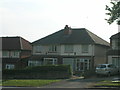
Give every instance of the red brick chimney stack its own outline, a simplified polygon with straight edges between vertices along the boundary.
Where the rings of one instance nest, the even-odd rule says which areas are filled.
[[[72,32],[71,28],[70,27],[69,28],[67,24],[64,28],[64,32],[66,35],[70,35]]]

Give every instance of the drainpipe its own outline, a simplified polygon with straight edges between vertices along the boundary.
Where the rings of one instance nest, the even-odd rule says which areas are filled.
[[[76,52],[74,52],[74,67],[73,72],[75,72],[76,68],[76,63],[75,62],[76,58],[75,55],[76,57]]]

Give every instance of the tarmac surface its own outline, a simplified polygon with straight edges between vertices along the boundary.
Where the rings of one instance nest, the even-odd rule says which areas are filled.
[[[47,90],[51,90],[49,89],[54,90],[59,90],[70,89],[75,90],[73,89],[77,90],[76,89],[82,90],[86,89],[85,90],[87,89],[92,90],[100,90],[100,88],[97,88],[93,87],[94,84],[100,81],[105,80],[112,80],[116,78],[118,78],[118,76],[104,77],[97,77],[85,78],[87,79],[80,77],[76,77],[74,76],[73,78],[65,80],[63,80],[59,82],[54,83],[47,85],[39,87],[2,87],[2,90],[25,90],[23,89],[28,90],[45,90],[43,89]],[[101,90],[105,90],[107,89],[103,89]]]

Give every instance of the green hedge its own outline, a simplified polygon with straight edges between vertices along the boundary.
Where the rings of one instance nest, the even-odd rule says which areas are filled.
[[[72,74],[70,65],[46,65],[48,66],[43,66],[29,67],[22,69],[8,70],[3,70],[2,74],[2,78],[5,79],[56,79],[61,78],[59,79],[64,78],[70,78]]]

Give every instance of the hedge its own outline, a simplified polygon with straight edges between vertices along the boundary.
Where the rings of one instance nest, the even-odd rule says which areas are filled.
[[[2,71],[2,78],[5,79],[56,79],[60,78],[58,79],[66,78],[70,78],[72,74],[71,68],[70,65],[46,65],[48,66],[43,66],[29,67],[22,69],[5,70]]]

